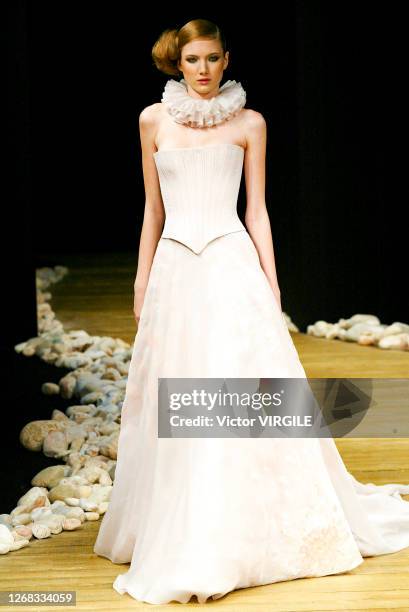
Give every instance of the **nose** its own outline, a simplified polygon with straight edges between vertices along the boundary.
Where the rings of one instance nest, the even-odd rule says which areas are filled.
[[[200,74],[207,74],[208,70],[207,72],[207,66],[206,62],[205,62],[200,65]]]

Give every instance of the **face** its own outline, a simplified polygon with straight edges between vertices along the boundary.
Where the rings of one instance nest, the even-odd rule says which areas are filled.
[[[182,72],[187,84],[188,93],[194,97],[209,98],[217,94],[219,88],[219,84],[222,79],[224,71],[228,64],[229,51],[223,56],[223,50],[219,40],[214,40],[201,38],[197,38],[183,46],[178,67]],[[208,79],[202,82],[201,79]]]

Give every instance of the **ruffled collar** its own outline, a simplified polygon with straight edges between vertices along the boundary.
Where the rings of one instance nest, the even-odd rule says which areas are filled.
[[[229,119],[237,114],[244,107],[246,100],[246,93],[240,83],[233,80],[228,80],[219,90],[217,95],[209,99],[194,98],[187,93],[187,82],[182,78],[179,82],[174,79],[169,79],[166,84],[162,96],[161,101],[165,103],[169,113],[177,123],[185,124],[191,127],[204,128],[219,124]]]

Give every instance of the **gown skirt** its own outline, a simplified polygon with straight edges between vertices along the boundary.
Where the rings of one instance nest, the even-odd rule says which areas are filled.
[[[306,377],[283,315],[262,268],[255,245],[245,229],[215,238],[199,255],[177,240],[160,237],[154,257],[132,354],[122,411],[115,479],[108,509],[102,520],[93,551],[117,564],[130,564],[126,571],[118,575],[112,585],[117,592],[151,604],[187,603],[194,594],[202,604],[209,598],[218,599],[232,590],[304,577],[315,577],[346,572],[362,564],[363,557],[395,552],[409,546],[409,503],[399,495],[409,493],[409,485],[398,484],[378,485],[360,483],[348,472],[332,438],[157,438],[158,377],[202,378]]]

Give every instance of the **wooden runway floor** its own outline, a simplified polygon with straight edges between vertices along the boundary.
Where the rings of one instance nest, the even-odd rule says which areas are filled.
[[[223,610],[230,612],[288,612],[293,611],[314,612],[391,610],[409,612],[409,549],[395,553],[365,559],[361,565],[347,574],[316,578],[300,579],[234,591],[220,600],[206,604],[190,603],[189,607]],[[100,521],[85,523],[80,530],[62,533],[45,540],[31,540],[28,547],[0,557],[0,590],[76,590],[77,605],[71,609],[93,612],[102,610],[181,610],[182,603],[157,606],[140,603],[127,595],[120,596],[112,587],[115,576],[126,571],[129,565],[116,565],[93,554],[93,547]],[[60,256],[56,263],[68,266],[71,272],[57,285],[50,287],[53,308],[66,329],[85,329],[91,334],[115,336],[133,342],[136,330],[132,309],[133,299],[132,290],[136,267],[136,255],[117,254],[100,256]],[[299,333],[292,336],[308,377],[346,377],[409,378],[409,352],[385,351],[371,347],[362,347],[357,344],[323,340]],[[409,440],[405,438],[342,438],[335,441],[349,471],[362,482],[381,484],[392,482],[409,483]],[[25,606],[24,610],[59,610],[56,606]],[[1,606],[5,611],[15,608]]]

